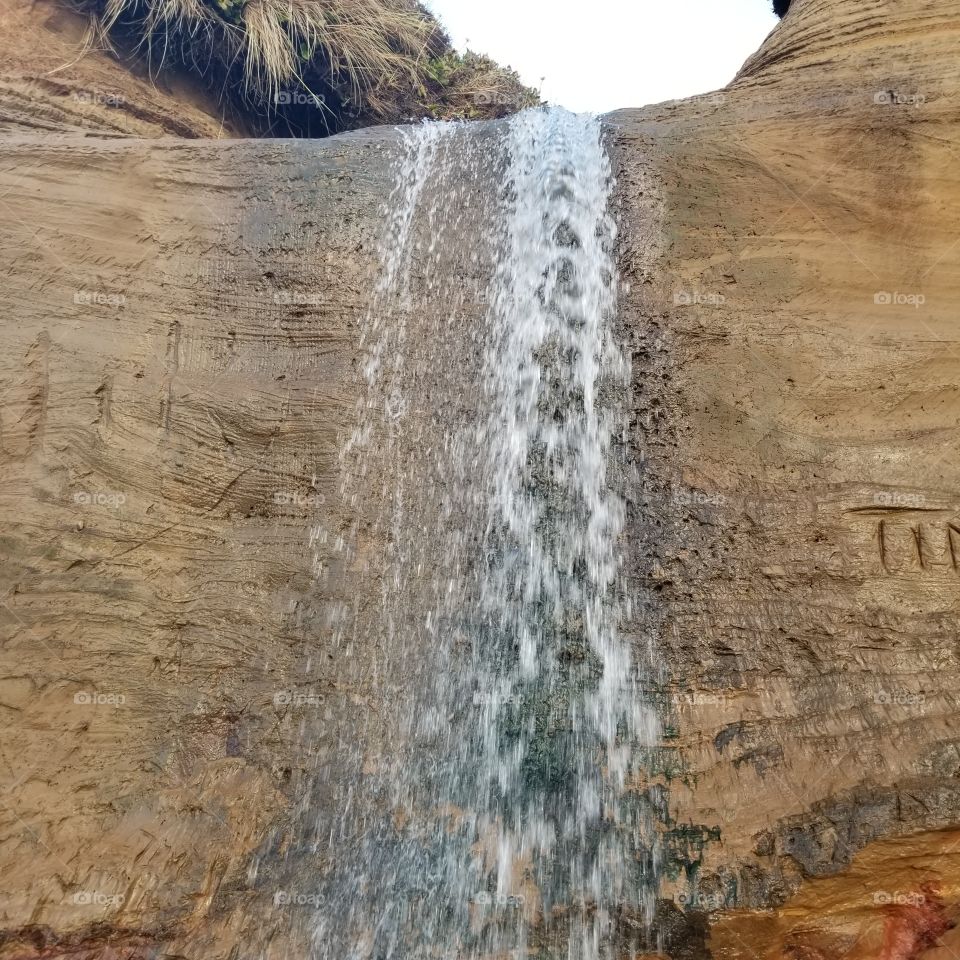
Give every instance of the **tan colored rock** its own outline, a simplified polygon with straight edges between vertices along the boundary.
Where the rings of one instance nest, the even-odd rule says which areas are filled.
[[[8,138],[2,145],[4,230],[0,257],[15,318],[4,326],[0,422],[5,528],[2,572],[4,809],[0,859],[15,883],[3,900],[3,926],[16,945],[49,928],[52,940],[181,942],[188,956],[230,956],[234,943],[272,938],[262,914],[248,916],[246,884],[257,853],[279,857],[305,769],[325,747],[301,744],[305,724],[321,723],[333,738],[350,715],[324,720],[314,705],[276,702],[297,693],[323,700],[350,694],[348,675],[323,650],[325,604],[337,600],[340,587],[316,585],[311,531],[321,521],[334,537],[339,526],[337,433],[350,417],[356,316],[364,307],[377,224],[375,194],[390,187],[386,167],[364,173],[367,186],[357,189],[357,161],[380,157],[377,141],[324,144],[114,140]],[[278,288],[327,295],[320,311],[276,305]],[[321,678],[303,680],[303,662],[312,652]],[[282,930],[290,917],[267,910]],[[280,938],[277,956],[294,948]]]
[[[928,851],[929,873],[917,852],[907,892],[934,881],[950,892],[956,885],[949,835],[926,832],[954,826],[960,809],[958,736],[958,470],[951,452],[960,413],[957,303],[960,257],[955,231],[960,206],[954,53],[960,14],[958,3],[795,2],[787,18],[726,92],[614,116],[626,228],[625,273],[634,283],[627,316],[637,318],[648,357],[656,340],[665,344],[666,361],[650,370],[635,364],[638,386],[663,369],[669,392],[650,412],[666,427],[657,462],[662,499],[672,503],[652,548],[682,543],[690,558],[667,566],[662,644],[681,701],[675,718],[678,777],[670,782],[670,810],[676,824],[699,835],[692,858],[705,904],[783,909],[765,916],[779,930],[822,930],[827,941],[842,919],[847,946],[814,945],[805,954],[744,919],[742,939],[711,932],[707,944],[724,956],[843,956],[859,922],[818,897],[871,895],[849,871],[880,841],[886,850]],[[655,262],[637,228],[648,219],[651,190],[659,197],[662,238]],[[885,860],[872,889],[889,889],[897,868]],[[890,845],[890,836],[917,836],[914,847]]]
[[[670,682],[664,768],[652,776],[668,788],[667,846],[674,869],[662,888],[665,949],[672,957],[945,958],[956,946],[960,817],[957,618],[960,593],[960,479],[953,452],[960,409],[956,306],[960,292],[957,0],[795,0],[785,21],[725,92],[612,116],[625,293],[621,321],[633,353],[637,428],[649,463],[629,539],[631,571],[653,591]],[[0,708],[5,716],[0,860],[7,883],[0,958],[149,956],[151,950],[205,960],[306,955],[306,924],[269,898],[308,862],[297,807],[328,802],[313,773],[340,740],[381,723],[371,649],[343,663],[325,646],[339,602],[358,605],[361,558],[382,548],[364,536],[354,568],[338,562],[333,545],[359,511],[369,524],[379,505],[341,496],[338,450],[357,401],[358,324],[368,302],[395,135],[388,130],[318,142],[149,140],[162,132],[214,137],[213,121],[129,80],[124,95],[152,104],[145,120],[123,120],[116,140],[62,131],[88,125],[47,86],[36,106],[10,106],[42,70],[3,66],[4,122],[60,131],[9,134],[0,145],[1,256],[8,314],[0,357],[0,512],[5,520],[0,585]],[[291,289],[305,294],[300,307],[275,296]],[[2,25],[28,29],[12,6]],[[475,279],[450,253],[454,276]]]
[[[242,123],[187,77],[149,61],[139,50],[108,50],[96,41],[88,19],[55,0],[0,0],[0,133],[6,135],[19,129],[149,137],[170,136],[216,138],[243,135]]]

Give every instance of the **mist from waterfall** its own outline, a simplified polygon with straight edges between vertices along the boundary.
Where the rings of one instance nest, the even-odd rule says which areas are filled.
[[[364,326],[364,399],[343,457],[344,494],[358,510],[377,504],[344,540],[344,560],[377,587],[377,597],[342,627],[336,643],[345,652],[360,638],[378,653],[369,678],[388,712],[347,748],[353,773],[341,786],[333,825],[321,818],[315,842],[327,862],[325,906],[314,916],[314,954],[321,959],[555,957],[584,960],[613,958],[623,916],[640,926],[651,923],[659,859],[655,825],[638,791],[644,759],[660,738],[657,717],[640,686],[653,661],[650,643],[630,644],[620,634],[635,612],[622,564],[624,505],[618,490],[630,477],[622,455],[631,367],[613,339],[618,285],[614,255],[616,229],[609,210],[612,178],[599,119],[540,108],[517,116],[480,140],[465,125],[427,124],[405,131],[382,246],[382,270]],[[500,184],[495,196],[477,194],[477,182]]]

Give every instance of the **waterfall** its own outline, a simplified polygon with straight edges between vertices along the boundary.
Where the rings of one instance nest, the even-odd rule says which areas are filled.
[[[323,960],[519,957],[613,958],[627,926],[650,926],[659,854],[653,821],[632,784],[659,736],[657,718],[641,686],[653,660],[649,643],[628,643],[621,634],[635,610],[623,567],[624,506],[618,488],[630,478],[621,454],[631,370],[614,337],[618,285],[613,251],[616,231],[609,209],[612,179],[599,119],[552,109],[527,111],[479,137],[466,125],[426,124],[405,133],[382,248],[382,272],[364,327],[364,398],[344,456],[344,493],[358,512],[373,498],[378,508],[344,540],[345,560],[377,594],[339,636],[338,645],[374,658],[364,681],[386,711],[356,736],[334,818],[318,817],[316,844],[328,861],[324,906],[314,918],[315,955]]]

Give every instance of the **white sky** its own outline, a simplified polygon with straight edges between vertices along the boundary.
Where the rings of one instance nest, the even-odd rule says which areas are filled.
[[[458,49],[469,47],[516,69],[527,84],[540,89],[545,100],[574,110],[604,112],[622,107],[636,107],[711,91],[726,85],[778,21],[768,0],[575,0],[425,0],[446,27]]]

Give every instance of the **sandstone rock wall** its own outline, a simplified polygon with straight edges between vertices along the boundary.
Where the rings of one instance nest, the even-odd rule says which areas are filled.
[[[325,748],[303,725],[317,719],[294,695],[342,696],[346,704],[323,728],[333,744],[350,719],[348,670],[327,658],[325,614],[342,588],[315,573],[345,517],[339,509],[338,435],[353,414],[357,316],[366,307],[382,198],[390,186],[381,137],[313,144],[11,138],[2,144],[6,222],[1,255],[12,313],[4,327],[1,432],[4,501],[2,705],[5,713],[3,862],[10,884],[1,909],[13,957],[40,936],[91,942],[91,957],[115,936],[131,951],[140,940],[192,956],[236,956],[236,945],[277,938],[276,956],[287,956],[289,913],[244,909],[256,854],[277,860],[309,766]],[[310,546],[318,521],[330,535]]]
[[[676,897],[709,913],[723,906],[783,909],[719,921],[706,944],[722,956],[895,956],[902,926],[930,930],[951,916],[957,885],[953,832],[958,813],[958,477],[953,450],[960,407],[957,389],[958,205],[955,53],[960,7],[952,3],[818,2],[794,3],[785,21],[726,91],[685,102],[614,115],[626,225],[625,272],[635,283],[627,320],[649,318],[666,374],[667,395],[640,409],[668,427],[654,461],[665,517],[655,573],[667,615],[662,646],[673,678],[675,771],[670,778],[670,807],[690,865]],[[661,202],[662,246],[652,267],[636,229],[646,221],[652,191]],[[904,956],[929,946],[921,932]],[[644,383],[643,354],[634,375]]]
[[[669,720],[661,770],[638,789],[666,790],[664,826],[671,858],[661,917],[673,957],[947,957],[960,882],[957,709],[960,509],[954,451],[958,413],[957,66],[960,2],[923,0],[794,0],[789,16],[725,92],[610,117],[622,237],[622,335],[633,351],[638,483],[627,547],[636,582],[654,593],[669,688],[658,692]],[[338,450],[358,397],[359,322],[368,301],[397,134],[384,130],[321,142],[148,140],[157,133],[215,134],[211,121],[156,101],[151,116],[111,140],[62,130],[79,122],[23,99],[15,111],[7,71],[0,190],[5,225],[0,244],[7,308],[0,359],[0,510],[5,521],[0,582],[0,706],[5,716],[1,858],[7,882],[0,956],[254,958],[304,955],[303,919],[271,900],[309,855],[294,827],[304,801],[323,807],[315,767],[361,724],[376,723],[377,703],[361,667],[332,658],[331,611],[365,601],[332,549],[356,511],[341,498]],[[58,132],[13,132],[27,115]]]
[[[163,66],[162,61],[135,47],[110,49],[94,36],[88,19],[56,0],[0,0],[0,136],[27,131],[81,133],[90,136],[187,137],[218,138],[244,135],[242,121],[189,78]]]

